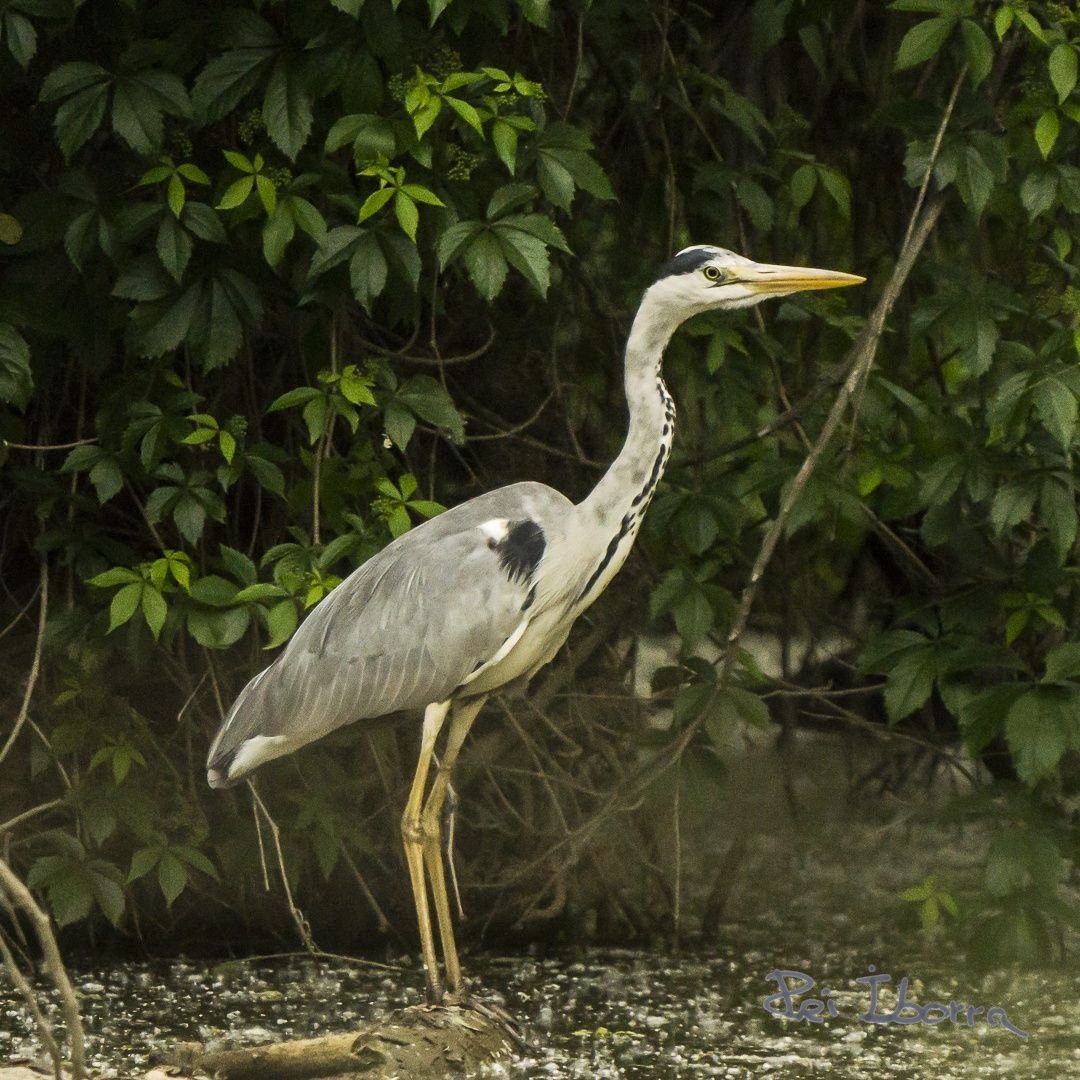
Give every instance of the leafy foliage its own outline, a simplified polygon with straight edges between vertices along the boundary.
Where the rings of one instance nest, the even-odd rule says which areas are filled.
[[[884,281],[931,158],[930,192],[947,200],[935,240],[917,266],[852,420],[800,497],[780,549],[783,582],[764,581],[761,608],[793,633],[858,626],[860,670],[881,687],[889,726],[925,725],[974,754],[1000,750],[1025,794],[1008,837],[1042,821],[1038,851],[994,841],[982,890],[1015,956],[1051,942],[1065,844],[1052,829],[1075,782],[1080,735],[1076,554],[1080,169],[1079,18],[1069,4],[918,0],[858,8],[841,3],[704,6],[618,3],[563,10],[540,0],[304,0],[294,3],[76,5],[65,0],[19,0],[0,6],[0,89],[8,103],[0,143],[0,461],[4,494],[5,626],[33,601],[29,564],[46,557],[54,581],[43,745],[28,746],[20,763],[43,800],[65,776],[63,809],[29,847],[30,875],[63,923],[102,915],[126,928],[125,902],[195,914],[219,867],[235,882],[259,879],[247,818],[191,785],[219,708],[351,568],[410,527],[484,487],[530,475],[581,495],[622,436],[618,344],[651,269],[684,244],[712,240],[780,261],[854,267]],[[694,655],[726,637],[745,570],[825,414],[835,362],[862,324],[842,296],[793,298],[765,317],[700,318],[671,344],[667,372],[680,406],[680,440],[627,579],[647,601],[640,619],[681,639],[680,664],[666,675],[677,730],[705,713],[686,773],[714,783],[713,753],[738,725],[766,723],[762,674],[744,654],[737,684],[716,693],[714,667]],[[347,741],[301,759],[286,840],[289,866],[331,877],[370,842],[352,807],[390,815],[369,768],[343,769]],[[908,890],[928,927],[955,901],[931,881]],[[937,127],[955,90],[951,119],[935,152]],[[336,788],[312,779],[342,768]]]

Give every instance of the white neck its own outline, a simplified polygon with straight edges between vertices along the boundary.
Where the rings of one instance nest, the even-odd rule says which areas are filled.
[[[630,331],[625,354],[624,383],[629,412],[629,428],[622,450],[594,489],[574,510],[576,531],[582,545],[590,550],[589,572],[579,600],[585,607],[596,597],[623,564],[666,465],[674,432],[675,407],[660,374],[662,352],[682,319],[672,314],[670,304],[663,304],[650,290],[645,294]]]

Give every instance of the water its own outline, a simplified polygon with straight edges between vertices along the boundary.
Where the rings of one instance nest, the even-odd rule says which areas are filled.
[[[898,892],[932,871],[957,879],[979,866],[987,835],[900,814],[890,822],[850,807],[819,827],[777,825],[752,840],[746,857],[732,872],[734,886],[722,925],[710,941],[676,950],[571,949],[503,955],[473,951],[464,958],[472,984],[524,1023],[534,1047],[492,1074],[514,1078],[696,1077],[875,1078],[1013,1078],[1033,1080],[1080,1075],[1080,934],[1069,932],[1065,962],[1038,970],[974,973],[940,930],[924,936]],[[416,957],[403,957],[395,968],[281,956],[252,961],[73,964],[94,1070],[103,1077],[133,1076],[179,1041],[198,1041],[216,1049],[346,1030],[423,999],[423,981]],[[984,1021],[905,1026],[869,1024],[857,1018],[868,1007],[868,989],[854,982],[872,965],[898,979],[910,975],[913,1000],[1004,1007],[1011,1022],[1031,1035],[1025,1040]],[[765,978],[775,968],[801,971],[835,991],[838,1015],[818,1024],[772,1017],[761,1004],[777,987]],[[40,1058],[41,1051],[15,994],[0,981],[0,1062]],[[687,910],[702,909],[688,867],[684,887]],[[720,815],[719,841],[732,836],[734,808]],[[723,853],[723,842],[712,855],[687,845],[702,865]],[[890,1009],[896,998],[882,995],[880,1011]],[[761,828],[767,814],[756,809],[751,815]]]
[[[832,1074],[852,1078],[1050,1077],[1080,1074],[1080,1012],[1076,1004],[1077,979],[1055,972],[963,982],[944,965],[925,959],[918,971],[921,1000],[959,998],[981,1004],[1007,1004],[1009,1019],[1031,1033],[1025,1040],[976,1020],[975,1026],[877,1026],[857,1020],[867,995],[844,977],[865,974],[863,957],[851,949],[786,951],[786,961],[828,979],[840,992],[840,1016],[819,1025],[773,1018],[760,1006],[775,951],[762,934],[762,948],[665,955],[624,950],[591,950],[540,958],[486,956],[473,958],[471,971],[482,976],[486,991],[526,1024],[536,1047],[497,1072],[510,1077],[754,1077],[775,1074],[796,1080]],[[136,964],[74,972],[82,1000],[94,1071],[105,1077],[129,1076],[147,1067],[154,1052],[166,1051],[177,1041],[200,1041],[220,1048],[345,1030],[422,998],[422,982],[414,969],[391,973],[329,961],[278,959],[211,967],[194,963]],[[41,1053],[17,1006],[4,1001],[0,1059],[34,1058]]]

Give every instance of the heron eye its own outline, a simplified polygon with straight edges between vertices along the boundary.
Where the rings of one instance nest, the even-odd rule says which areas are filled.
[[[704,268],[703,273],[708,280],[715,282],[721,280],[721,272],[716,266],[709,265]]]

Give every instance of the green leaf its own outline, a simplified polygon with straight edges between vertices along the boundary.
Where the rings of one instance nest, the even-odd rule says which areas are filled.
[[[400,226],[411,241],[415,242],[417,229],[419,221],[419,214],[415,200],[400,189],[395,195],[394,204],[395,215]]]
[[[195,609],[189,611],[187,618],[187,628],[192,637],[200,644],[208,648],[219,649],[227,648],[237,642],[247,630],[251,617],[249,612],[244,606],[230,609],[219,609],[215,610]]]
[[[1041,485],[1039,499],[1039,515],[1042,526],[1046,528],[1059,564],[1063,563],[1070,554],[1075,543],[1078,529],[1078,519],[1075,494],[1071,480],[1064,481],[1056,477],[1047,477]]]
[[[358,224],[366,220],[382,209],[395,194],[395,190],[389,186],[377,190],[367,197],[361,207],[358,216]]]
[[[88,141],[100,126],[105,114],[109,87],[107,83],[98,83],[74,95],[60,106],[54,120],[57,142],[66,160],[70,160],[73,154]]]
[[[139,606],[144,585],[141,581],[132,583],[123,587],[113,596],[110,607],[110,621],[108,629],[109,633],[130,620]]]
[[[187,863],[192,867],[213,878],[219,879],[218,872],[209,858],[200,851],[187,845],[175,845],[172,849],[173,854]]]
[[[693,650],[705,637],[713,625],[714,613],[704,592],[694,584],[684,594],[674,606],[672,612],[677,630],[682,640],[683,649]]]
[[[30,348],[22,336],[10,323],[0,322],[0,401],[14,405],[21,410],[25,409],[30,399],[33,389],[33,379],[30,366]]]
[[[1030,784],[1054,771],[1070,743],[1070,715],[1077,702],[1076,693],[1064,692],[1055,687],[1040,687],[1028,691],[1016,700],[1006,717],[1005,734],[1020,778]]]
[[[973,19],[965,18],[960,21],[960,29],[973,86],[979,86],[990,73],[993,63],[993,47],[983,28]]]
[[[325,396],[321,395],[307,402],[302,411],[302,417],[308,429],[310,442],[312,446],[326,431],[330,418],[334,415],[329,401]]]
[[[187,335],[195,312],[203,298],[203,291],[200,283],[191,286],[177,299],[173,302],[155,322],[143,331],[138,340],[138,348],[140,355],[151,358],[157,357],[178,347]]]
[[[803,164],[796,170],[791,179],[790,186],[793,206],[798,211],[807,204],[812,196],[817,183],[818,171],[812,164]]]
[[[1006,645],[1012,645],[1028,625],[1031,617],[1031,610],[1025,607],[1012,611],[1006,619]]]
[[[384,426],[386,434],[399,449],[404,451],[416,427],[417,421],[412,412],[401,405],[392,401],[386,407],[383,414]]]
[[[348,365],[343,372],[337,386],[340,393],[350,402],[357,405],[375,405],[376,401],[371,389],[372,382],[370,378],[361,375],[354,365]]]
[[[996,492],[991,505],[990,518],[995,535],[1001,536],[1004,531],[1028,520],[1034,505],[1036,494],[1035,485],[1029,480],[1021,478],[1005,485]]]
[[[132,582],[141,582],[140,576],[135,570],[125,567],[114,567],[87,580],[88,584],[98,587],[104,588]]]
[[[191,237],[172,215],[165,215],[162,219],[157,235],[156,250],[163,266],[176,282],[180,282],[187,266],[193,249],[193,243]]]
[[[718,700],[718,704],[729,703],[739,719],[762,730],[768,730],[771,725],[771,718],[766,701],[757,694],[737,686],[726,687]]]
[[[285,202],[289,212],[298,226],[321,247],[327,242],[327,228],[325,220],[322,215],[312,203],[301,197],[294,195],[290,195]]]
[[[300,62],[283,56],[276,63],[269,78],[263,103],[263,117],[267,132],[272,140],[290,160],[294,160],[309,137],[312,125],[312,99],[306,87]]]
[[[443,101],[467,124],[483,137],[483,128],[480,116],[475,107],[463,100],[452,96],[444,96]]]
[[[760,184],[746,176],[740,176],[736,182],[736,196],[739,203],[747,213],[755,229],[765,232],[772,230],[775,219],[774,201]]]
[[[51,72],[44,80],[38,100],[44,103],[64,98],[108,79],[109,75],[105,69],[94,63],[78,61],[62,64]]]
[[[206,509],[200,501],[191,494],[183,493],[177,501],[173,509],[173,519],[182,535],[193,545],[197,542],[202,533],[205,524],[206,514]]]
[[[324,147],[329,154],[348,144],[352,144],[354,160],[358,167],[380,158],[391,159],[395,156],[397,145],[395,130],[388,119],[374,114],[358,113],[339,118],[331,127]]]
[[[1080,642],[1067,642],[1057,646],[1049,652],[1046,658],[1044,682],[1058,682],[1080,678]]]
[[[281,395],[269,406],[267,411],[271,412],[306,404],[315,398],[323,396],[323,391],[315,387],[306,386],[296,388]]]
[[[159,637],[167,616],[167,606],[164,599],[158,591],[147,586],[142,592],[141,603],[143,614],[155,640]]]
[[[1057,140],[1060,130],[1060,117],[1055,109],[1048,109],[1041,114],[1035,126],[1034,136],[1039,149],[1044,159],[1048,158]]]
[[[267,621],[270,639],[264,647],[266,649],[276,648],[288,641],[295,631],[298,624],[298,617],[296,603],[291,598],[282,601],[271,608],[267,614]]]
[[[167,203],[175,218],[180,219],[186,199],[186,191],[183,184],[178,175],[174,174],[170,177],[167,189]]]
[[[444,270],[450,261],[466,243],[484,229],[483,223],[476,221],[465,221],[456,223],[445,230],[439,237],[436,244],[436,251],[438,258],[440,270]]]
[[[960,711],[959,718],[965,745],[970,753],[978,754],[999,734],[1003,727],[1010,708],[1023,691],[1023,687],[1014,683],[994,686],[977,694],[967,702]]]
[[[268,583],[255,583],[244,588],[237,592],[232,599],[237,603],[254,602],[271,598],[280,598],[285,592],[280,586]]]
[[[1076,86],[1078,78],[1078,59],[1077,52],[1074,46],[1068,43],[1062,42],[1055,47],[1051,52],[1048,63],[1050,78],[1058,97],[1058,103],[1063,104]]]
[[[25,70],[36,53],[37,45],[37,37],[35,27],[24,15],[14,10],[8,10],[3,16],[3,36],[13,59]]]
[[[188,877],[185,865],[169,851],[164,851],[157,865],[159,886],[166,901],[167,907],[171,906],[186,886]]]
[[[822,184],[845,219],[850,219],[851,203],[851,191],[850,184],[845,176],[836,170],[826,167],[821,167],[818,171],[818,175]]]
[[[932,690],[935,672],[933,648],[920,647],[907,650],[890,669],[884,695],[886,710],[890,723],[894,723],[908,716],[927,701]]]
[[[492,142],[496,153],[511,175],[515,174],[517,150],[519,136],[517,130],[503,119],[496,118],[492,126]]]
[[[449,432],[455,442],[464,442],[464,423],[449,394],[440,382],[431,376],[419,375],[412,377],[399,388],[396,398],[418,417]],[[405,443],[398,443],[403,449]]]
[[[148,156],[160,147],[163,134],[162,112],[154,96],[137,76],[119,78],[114,85],[112,109],[112,126],[114,131],[123,138],[136,153]]]
[[[214,243],[225,243],[227,237],[220,219],[214,209],[204,203],[188,201],[185,204],[181,219],[183,225],[196,237]]]
[[[470,278],[482,297],[490,301],[499,293],[505,281],[509,269],[500,244],[494,235],[488,231],[481,231],[475,237],[463,250],[462,257]]]
[[[546,198],[556,206],[565,211],[569,211],[574,195],[575,186],[572,174],[554,153],[541,153],[537,159],[537,178]]]
[[[144,876],[157,865],[162,855],[162,848],[156,845],[140,848],[133,852],[129,872],[127,876],[127,883],[130,884]]]
[[[903,70],[924,62],[936,54],[943,45],[955,23],[953,19],[939,16],[919,22],[906,33],[899,47],[894,66],[895,70]]]
[[[219,210],[233,209],[243,204],[253,191],[255,183],[255,175],[245,175],[229,185],[216,207]]]
[[[1045,167],[1042,171],[1031,172],[1025,177],[1020,190],[1021,201],[1031,221],[1053,208],[1058,192],[1058,175],[1053,171]]]
[[[386,285],[388,273],[387,261],[375,236],[371,233],[366,233],[355,242],[355,250],[349,264],[351,288],[356,299],[370,315],[373,300],[382,293]]]
[[[1032,398],[1039,420],[1049,433],[1056,439],[1064,451],[1069,449],[1075,436],[1080,410],[1077,397],[1070,387],[1054,376],[1048,376],[1039,382],[1033,390]]]
[[[263,228],[262,235],[264,256],[268,264],[276,267],[281,261],[288,246],[295,234],[295,222],[285,205],[281,203],[269,215]]]
[[[226,463],[231,465],[233,461],[237,447],[237,443],[235,438],[229,431],[221,430],[218,435],[219,448]]]
[[[514,219],[504,219],[493,227],[506,261],[522,274],[541,296],[546,296],[550,283],[550,263],[547,249],[544,243],[529,232],[515,227],[511,223]]]
[[[993,25],[999,41],[1003,39],[1005,34],[1013,24],[1015,14],[1014,9],[1005,4],[998,8]]]
[[[244,461],[260,485],[280,497],[284,497],[284,475],[279,467],[268,460],[257,455],[247,454]]]
[[[276,35],[269,27],[269,36],[254,47],[236,49],[216,57],[210,61],[196,79],[192,94],[192,103],[198,122],[202,125],[220,120],[230,113],[258,82],[276,53]]]

